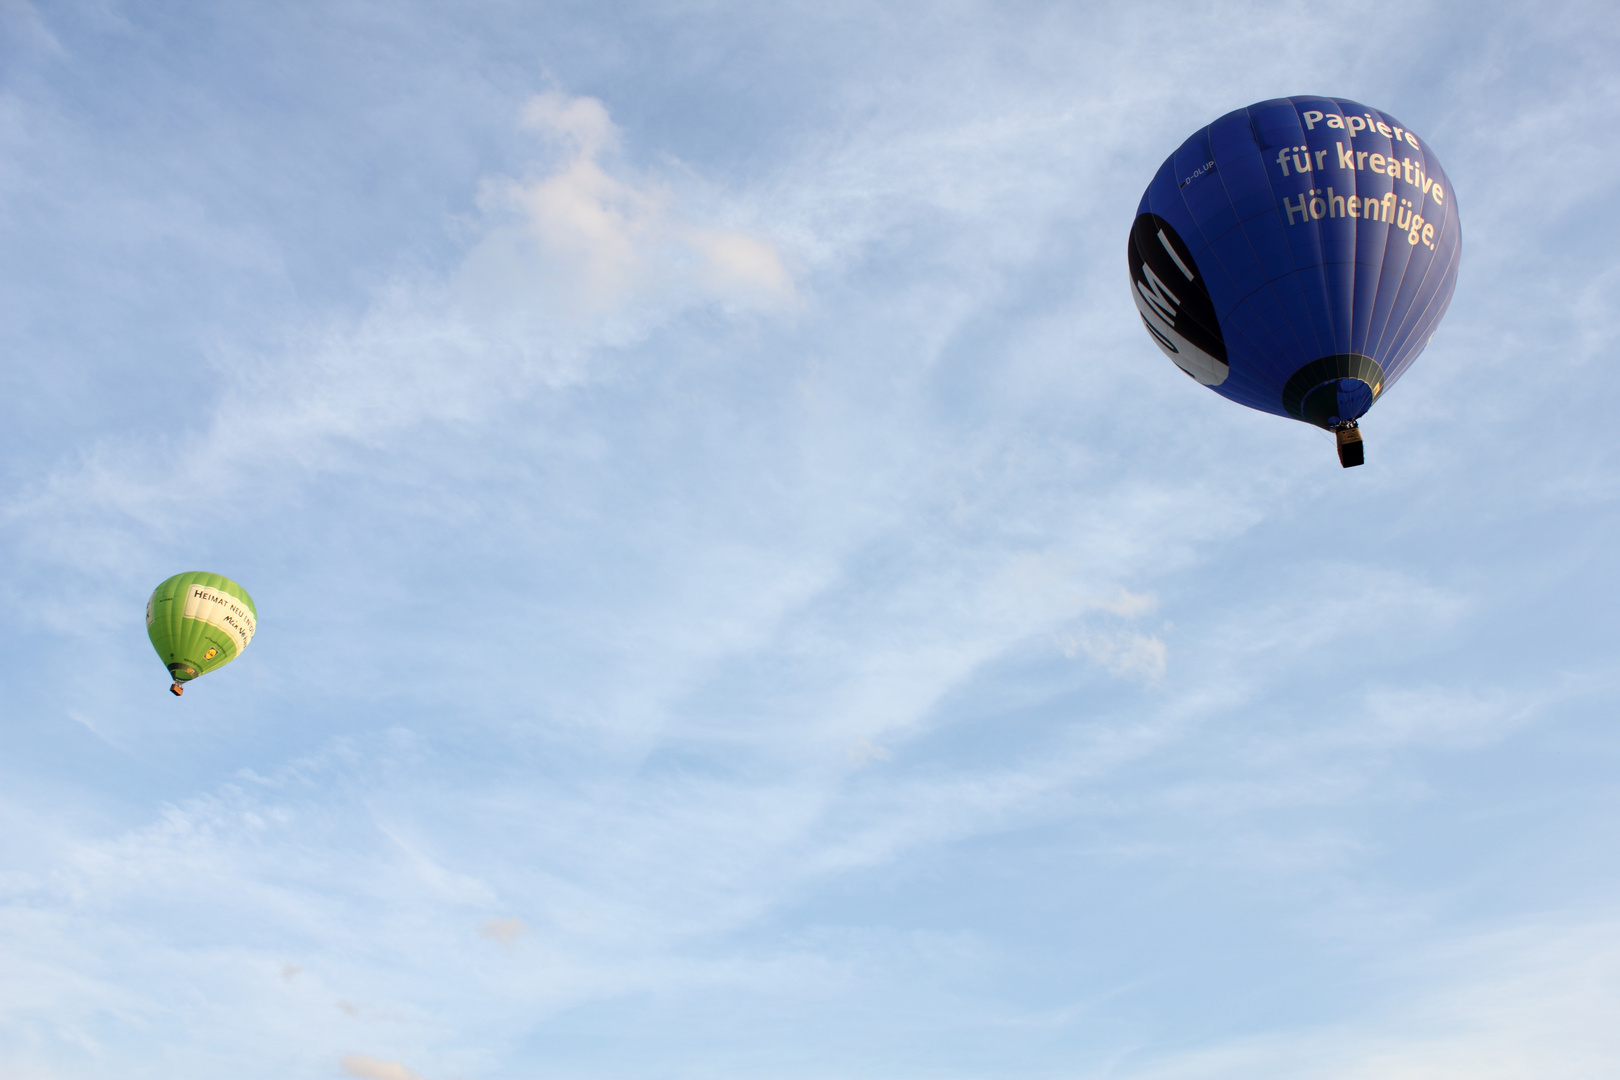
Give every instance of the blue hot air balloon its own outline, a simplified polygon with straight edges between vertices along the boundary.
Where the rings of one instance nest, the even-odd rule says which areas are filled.
[[[1346,99],[1297,96],[1266,101],[1227,114],[1189,138],[1164,162],[1142,198],[1130,236],[1129,263],[1137,308],[1156,343],[1185,373],[1234,402],[1336,431],[1343,466],[1361,465],[1364,457],[1358,421],[1425,347],[1452,299],[1462,243],[1456,200],[1449,180],[1427,143],[1390,115]]]

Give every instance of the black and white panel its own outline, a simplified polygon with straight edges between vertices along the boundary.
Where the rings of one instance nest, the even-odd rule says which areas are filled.
[[[1207,287],[1189,251],[1169,223],[1153,213],[1139,214],[1130,234],[1129,259],[1134,299],[1148,332],[1177,366],[1201,384],[1218,387],[1230,374],[1226,347]]]

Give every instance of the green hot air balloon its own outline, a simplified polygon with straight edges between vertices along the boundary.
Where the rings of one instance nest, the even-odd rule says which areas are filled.
[[[176,697],[183,693],[182,684],[232,661],[249,645],[256,630],[256,608],[246,589],[222,575],[203,572],[186,572],[168,578],[155,589],[147,603],[146,618],[149,639],[174,680],[170,690]]]

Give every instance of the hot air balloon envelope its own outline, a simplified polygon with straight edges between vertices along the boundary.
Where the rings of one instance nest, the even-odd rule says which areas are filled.
[[[170,577],[157,587],[147,602],[146,619],[149,639],[173,678],[172,692],[179,695],[182,684],[231,662],[249,645],[256,631],[257,610],[249,594],[240,585],[221,575],[202,572],[187,572]]]
[[[1453,294],[1462,244],[1456,200],[1448,178],[1428,144],[1389,114],[1348,100],[1323,96],[1268,100],[1227,114],[1189,138],[1161,167],[1141,200],[1127,248],[1134,295],[1143,323],[1163,351],[1190,377],[1243,405],[1332,429],[1350,428],[1405,371],[1431,337]]]

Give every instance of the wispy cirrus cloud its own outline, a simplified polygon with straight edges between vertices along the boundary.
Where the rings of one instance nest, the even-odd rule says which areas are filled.
[[[1620,928],[1576,909],[1569,917],[1454,936],[1427,948],[1387,974],[1405,984],[1385,1007],[1351,1021],[1241,1039],[1124,1068],[1119,1073],[1134,1080],[1232,1080],[1259,1075],[1296,1077],[1302,1080],[1417,1080],[1461,1076],[1493,1080],[1578,1080],[1607,1074],[1620,1056],[1620,1036],[1610,1021],[1620,1007]]]
[[[15,758],[68,777],[10,822],[4,920],[5,1047],[149,1039],[131,1059],[175,1054],[164,1075],[314,1075],[347,1061],[377,1080],[530,1071],[536,1027],[561,1016],[545,1054],[633,1027],[660,1067],[826,1075],[927,1053],[919,1047],[1075,985],[1102,1002],[1112,962],[1141,986],[1177,926],[1202,927],[1176,948],[1137,1036],[1119,1011],[1048,1056],[1021,1035],[998,1067],[1073,1070],[1071,1047],[1119,1042],[1118,1073],[1161,1024],[1207,1030],[1210,1000],[1310,966],[1290,940],[1285,959],[1199,960],[1212,941],[1276,941],[1245,920],[1284,885],[1408,910],[1427,901],[1434,879],[1395,881],[1391,849],[1439,798],[1412,762],[1442,753],[1454,772],[1546,724],[1560,681],[1545,657],[1469,671],[1467,631],[1508,579],[1479,570],[1489,530],[1435,528],[1426,499],[1505,499],[1496,478],[1414,462],[1437,436],[1405,401],[1514,405],[1479,379],[1391,401],[1388,465],[1342,477],[1314,436],[1190,388],[1139,333],[1122,288],[1121,230],[1157,160],[1211,113],[1321,79],[1393,88],[1454,32],[1435,4],[1381,8],[1388,31],[1370,68],[1323,14],[964,8],[879,13],[886,30],[837,7],[768,17],[792,63],[839,58],[789,96],[818,120],[780,133],[771,161],[680,164],[618,128],[712,75],[715,101],[757,100],[769,79],[736,93],[761,27],[721,67],[582,97],[548,93],[519,107],[533,165],[487,173],[455,254],[441,268],[399,275],[351,312],[289,329],[284,349],[220,348],[218,374],[145,429],[91,430],[10,505],[20,569],[49,566],[48,605],[16,604],[14,686],[45,731],[61,699],[119,755],[107,786],[129,802],[106,822],[61,804],[95,758],[77,743]],[[135,650],[146,561],[255,556],[279,601],[260,652],[166,715],[107,683],[98,656]],[[1208,1034],[1221,1060],[1182,1057],[1162,1067],[1362,1068],[1365,1040],[1389,1039],[1380,1066],[1461,1067],[1376,1014],[1366,1024],[1242,1044]],[[1582,356],[1601,350],[1609,281],[1575,296]],[[701,36],[651,50],[655,65],[749,24],[742,9],[719,9]],[[1497,202],[1537,233],[1537,184],[1513,181]],[[1434,1003],[1495,969],[1461,963],[1431,971]],[[866,1017],[882,1033],[837,1061],[815,1055]],[[1455,142],[1513,112],[1483,90]],[[1443,1004],[1416,1014],[1455,1052],[1477,1021],[1448,1028]],[[138,566],[120,591],[55,567]],[[982,965],[941,993],[944,953]],[[1524,1034],[1537,1015],[1463,1005]],[[1274,921],[1321,924],[1325,904],[1311,899]],[[1516,138],[1569,118],[1574,108],[1531,113]],[[942,1075],[996,1055],[981,1045],[931,1070]],[[1365,934],[1368,955],[1410,952],[1409,942]],[[1178,991],[1195,969],[1220,983],[1218,996]],[[49,685],[37,672],[68,652],[73,674]],[[716,1064],[715,1045],[759,1057]],[[376,41],[347,39],[345,65]],[[768,1023],[736,1019],[764,1001]],[[218,781],[242,760],[260,772]],[[1258,1005],[1239,1022],[1268,1031]]]
[[[532,98],[522,109],[522,124],[541,139],[554,160],[528,178],[491,177],[483,185],[480,216],[465,227],[474,239],[460,264],[445,274],[396,275],[356,316],[293,328],[280,354],[220,356],[223,379],[216,395],[189,396],[174,428],[164,438],[94,442],[10,501],[3,513],[20,531],[62,539],[104,512],[102,525],[127,540],[130,530],[161,533],[179,504],[236,497],[246,484],[258,492],[340,468],[347,452],[383,447],[421,424],[468,424],[513,399],[586,383],[602,363],[599,353],[637,341],[684,310],[715,304],[734,311],[783,310],[795,302],[796,285],[775,242],[744,230],[708,224],[686,215],[675,193],[655,179],[633,177],[611,162],[620,135],[601,100],[551,93]],[[82,557],[101,545],[70,544]],[[36,551],[48,559],[52,540]]]

